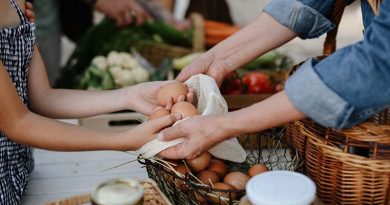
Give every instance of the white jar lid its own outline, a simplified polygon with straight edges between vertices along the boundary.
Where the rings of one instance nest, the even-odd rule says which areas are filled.
[[[252,204],[257,205],[308,205],[315,200],[315,196],[316,188],[315,184],[311,179],[304,175],[296,172],[288,171],[270,171],[257,175],[250,179],[246,186],[246,193],[248,198]]]

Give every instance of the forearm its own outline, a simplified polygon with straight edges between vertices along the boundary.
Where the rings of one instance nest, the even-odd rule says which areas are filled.
[[[126,101],[131,97],[131,88],[124,88],[119,90],[99,92],[91,91],[74,90],[52,89],[49,84],[44,64],[42,60],[41,56],[37,47],[35,49],[32,60],[30,64],[30,71],[28,77],[28,79],[29,109],[36,113],[51,118],[78,118],[127,109],[132,108],[131,102]]]
[[[249,107],[236,111],[228,113],[217,118],[217,127],[220,127],[221,131],[223,132],[222,137],[227,138],[247,133],[252,133],[261,131],[272,128],[287,122],[303,119],[305,116],[295,108],[288,98],[285,92],[282,91],[265,100],[255,104]]]
[[[254,22],[243,28],[236,34],[230,37],[210,50],[208,54],[213,55],[213,63],[218,64],[222,64],[227,70],[233,70],[249,62],[255,58],[264,54],[269,51],[274,49],[295,38],[297,34],[281,24],[274,20],[271,16],[266,13],[262,13]]]
[[[52,118],[81,118],[100,114],[129,109],[132,103],[125,100],[129,98],[131,88],[124,88],[119,90],[107,91],[88,91],[76,90],[54,89],[49,89],[37,96],[34,96],[34,100],[30,106],[33,111],[39,114]]]
[[[123,141],[126,139],[122,136],[124,133],[117,133],[100,130],[98,131],[88,129],[81,127],[68,124],[42,117],[30,112],[28,112],[16,121],[18,122],[12,125],[13,126],[4,127],[4,132],[9,138],[17,143],[39,148],[51,150],[66,151],[78,151],[101,150],[129,150],[133,149],[132,145]]]

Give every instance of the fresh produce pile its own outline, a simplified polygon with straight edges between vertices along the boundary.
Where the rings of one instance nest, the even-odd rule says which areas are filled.
[[[284,78],[285,71],[293,64],[292,60],[286,55],[275,51],[271,51],[254,60],[241,68],[228,74],[225,78],[221,86],[221,93],[225,95],[257,94],[271,94],[276,92],[279,85]],[[193,53],[181,58],[175,59],[172,61],[172,65],[177,74],[179,72],[199,56],[203,53]]]
[[[287,56],[278,52],[272,51],[256,59],[250,63],[237,70],[230,73],[226,76],[221,86],[221,93],[225,95],[257,94],[270,94],[274,93],[278,90],[281,85],[279,84],[283,81],[286,69],[292,65],[292,60]]]
[[[96,56],[92,61],[90,66],[88,67],[79,83],[79,88],[91,90],[106,90],[128,86],[143,82],[148,81],[149,77],[149,72],[139,64],[137,60],[130,54],[126,52],[121,52],[111,51],[107,57],[103,56]]]
[[[72,88],[83,88],[79,85],[86,85],[80,82],[83,77],[84,77],[86,69],[92,64],[91,60],[97,56],[107,56],[111,51],[124,52],[129,52],[131,49],[131,45],[139,43],[150,44],[165,44],[191,48],[192,30],[185,32],[181,32],[162,22],[147,22],[140,26],[132,25],[122,28],[118,28],[113,20],[105,19],[104,20],[89,30],[78,43],[76,48],[62,70],[59,80],[57,82],[57,87]]]

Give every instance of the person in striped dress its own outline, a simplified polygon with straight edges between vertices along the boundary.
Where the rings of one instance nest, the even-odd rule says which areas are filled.
[[[156,94],[160,87],[169,82],[154,82],[139,84],[135,86],[112,91],[98,92],[68,90],[62,89],[51,89],[43,62],[35,43],[35,25],[27,20],[24,13],[24,0],[0,0],[0,204],[19,204],[22,196],[26,190],[29,177],[34,165],[31,147],[35,147],[52,150],[66,151],[97,150],[135,150],[155,137],[157,132],[178,120],[181,116],[171,115],[144,123],[128,131],[120,132],[98,131],[71,125],[54,120],[49,118],[79,118],[126,109],[134,110],[147,115],[151,113],[157,106]]]

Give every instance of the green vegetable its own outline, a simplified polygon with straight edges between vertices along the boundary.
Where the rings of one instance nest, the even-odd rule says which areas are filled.
[[[188,65],[194,60],[202,54],[203,53],[197,52],[193,53],[192,53],[181,58],[175,59],[174,59],[172,64],[173,68],[177,70],[181,70],[186,66]]]
[[[284,69],[291,66],[292,62],[290,58],[285,55],[275,51],[271,51],[257,58],[243,67],[243,69],[252,71],[253,70],[269,69],[274,70],[279,70]]]
[[[87,31],[80,41],[64,67],[62,68],[60,77],[56,83],[56,87],[69,88],[80,88],[80,86],[84,88],[88,76],[84,74],[90,63],[93,58],[98,55],[106,56],[111,51],[129,51],[131,47],[129,46],[137,42],[148,43],[164,43],[172,45],[191,47],[191,32],[183,33],[161,22],[148,22],[140,26],[132,25],[122,28],[117,27],[114,21],[105,18],[104,20]],[[102,86],[96,86],[99,88]]]

